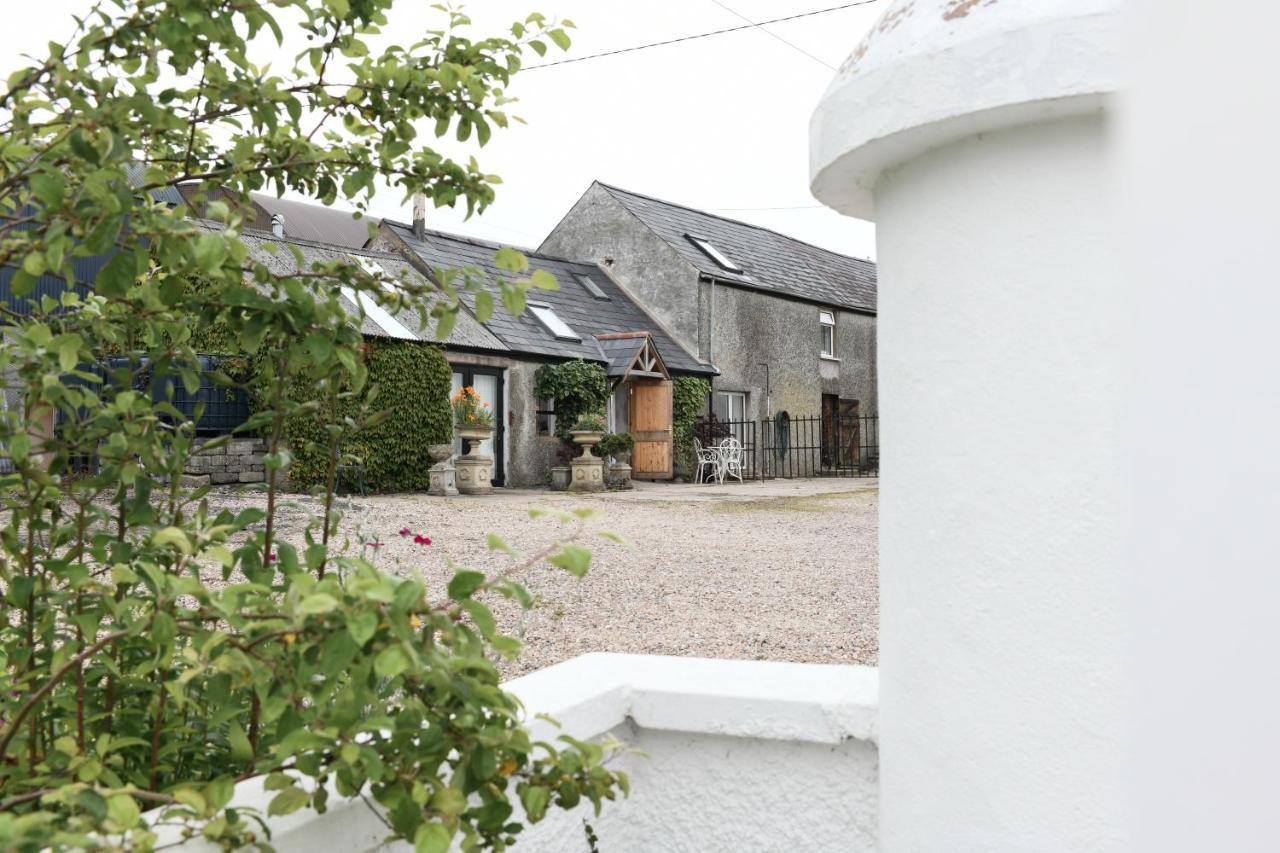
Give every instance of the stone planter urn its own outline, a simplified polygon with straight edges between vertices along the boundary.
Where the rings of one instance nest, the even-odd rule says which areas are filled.
[[[437,496],[455,496],[459,494],[456,478],[456,467],[452,464],[453,448],[452,444],[429,445],[428,450],[429,457],[436,463],[429,469],[429,482],[428,493]]]
[[[495,430],[492,426],[466,425],[456,427],[456,434],[463,439],[466,453],[455,461],[457,492],[472,495],[492,494],[493,461],[492,457],[480,454],[478,450],[480,443],[490,438]]]
[[[555,466],[551,468],[551,489],[558,491],[563,491],[568,490],[571,482],[571,466]]]
[[[582,455],[571,460],[572,475],[569,490],[592,492],[604,490],[604,461],[591,453],[591,448],[603,438],[603,431],[573,430],[570,434],[574,442],[583,448]]]
[[[624,460],[619,460],[607,466],[606,478],[608,486],[612,488],[628,489],[633,488],[631,481],[632,467]]]

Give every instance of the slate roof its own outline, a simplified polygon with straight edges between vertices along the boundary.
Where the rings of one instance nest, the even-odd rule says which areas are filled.
[[[718,280],[821,304],[874,314],[877,306],[876,264],[870,261],[842,255],[762,227],[726,218],[597,182],[601,187],[702,273]],[[745,272],[733,273],[723,268],[687,238],[690,234],[708,241]]]
[[[423,277],[403,258],[394,254],[362,250],[291,238],[277,238],[270,233],[248,230],[242,232],[242,238],[253,260],[260,262],[275,274],[286,275],[299,270],[293,255],[284,244],[288,243],[298,248],[303,258],[302,270],[309,269],[311,265],[353,256],[368,259],[394,278],[421,282]],[[447,345],[499,352],[507,351],[507,347],[465,310],[461,310],[450,336],[443,343]],[[395,318],[421,341],[435,342],[434,325],[424,329],[421,317],[416,311],[406,308],[395,314]],[[366,315],[361,331],[375,337],[389,337],[388,332]],[[356,305],[345,297],[341,301],[354,315],[359,313]],[[272,242],[280,245],[274,253],[264,247]]]
[[[605,338],[598,341],[601,349],[608,361],[607,373],[611,377],[621,377],[625,376],[629,368],[644,345],[646,339],[641,336],[619,338],[615,337]]]
[[[384,219],[384,223],[432,270],[472,269],[482,275],[494,294],[496,306],[485,326],[513,351],[545,357],[609,362],[594,335],[647,330],[669,371],[715,375],[715,369],[698,361],[678,344],[599,267],[521,249],[534,269],[542,269],[554,275],[561,288],[553,291],[529,290],[528,302],[541,302],[550,306],[557,316],[582,338],[576,341],[558,338],[528,311],[515,318],[497,300],[496,277],[516,278],[497,269],[494,256],[501,244],[428,230],[422,240],[416,239],[410,226]],[[574,278],[575,274],[587,276],[610,298],[596,299]],[[475,294],[462,294],[463,301],[474,311]]]

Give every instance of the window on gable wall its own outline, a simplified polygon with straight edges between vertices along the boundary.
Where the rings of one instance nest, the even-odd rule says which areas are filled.
[[[835,357],[834,339],[835,333],[835,320],[833,312],[827,311],[819,311],[819,317],[821,332],[821,355],[833,358]]]

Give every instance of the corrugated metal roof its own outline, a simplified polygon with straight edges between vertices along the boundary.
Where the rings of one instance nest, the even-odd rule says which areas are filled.
[[[496,279],[516,277],[497,268],[494,256],[501,244],[428,230],[422,240],[415,237],[409,224],[383,221],[431,270],[471,269],[487,283],[498,304],[485,326],[513,351],[555,358],[607,361],[593,337],[600,334],[636,331],[649,332],[669,371],[713,375],[715,369],[698,361],[670,337],[637,303],[597,266],[522,250],[533,268],[553,274],[561,287],[553,291],[529,291],[530,300],[546,303],[582,340],[559,339],[528,312],[513,317],[500,303]],[[575,275],[589,276],[607,299],[597,298],[575,279]],[[474,309],[475,294],[463,294],[463,300]]]
[[[391,277],[405,281],[422,282],[424,278],[403,258],[394,254],[356,249],[297,239],[277,238],[270,234],[256,231],[244,231],[242,238],[252,258],[260,262],[275,274],[284,275],[299,271],[299,267],[292,253],[283,247],[288,244],[296,247],[302,254],[301,270],[308,270],[313,264],[353,258],[376,264]],[[508,348],[501,340],[482,325],[465,308],[458,313],[454,328],[443,344],[503,353]],[[413,309],[403,308],[394,316],[396,321],[421,341],[435,341],[433,325],[423,326],[423,316]],[[362,330],[366,334],[377,337],[400,337],[382,326],[367,311]],[[359,313],[354,301],[344,295],[342,302],[354,315]],[[265,246],[272,243],[280,245],[281,249],[271,253]]]

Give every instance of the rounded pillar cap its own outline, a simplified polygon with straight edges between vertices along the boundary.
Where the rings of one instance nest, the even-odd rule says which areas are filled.
[[[1120,61],[1116,0],[896,0],[841,66],[810,120],[810,171],[812,192],[823,203],[849,215],[874,220],[873,189],[882,172],[926,151],[967,136],[1015,124],[1055,119],[1101,109],[1106,95],[1117,90]]]

